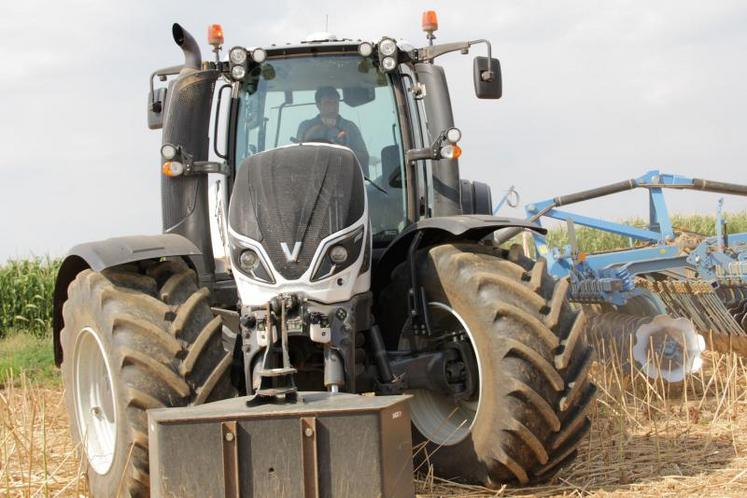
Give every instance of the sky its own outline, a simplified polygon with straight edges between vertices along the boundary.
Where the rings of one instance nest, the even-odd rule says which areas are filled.
[[[438,42],[488,38],[502,64],[504,95],[499,101],[478,100],[473,94],[472,56],[485,54],[478,46],[467,56],[454,53],[440,59],[449,79],[456,125],[463,131],[461,176],[490,184],[496,201],[511,184],[520,192],[522,204],[635,177],[650,169],[715,180],[745,184],[747,156],[747,3],[739,1],[487,1],[318,1],[232,2],[68,0],[64,2],[29,0],[0,5],[0,147],[0,260],[37,255],[63,256],[76,243],[132,234],[157,234],[161,229],[159,149],[160,132],[146,129],[146,104],[149,74],[155,69],[182,63],[182,54],[171,38],[170,24],[178,22],[195,35],[207,59],[206,26],[221,22],[227,45],[259,46],[303,40],[308,33],[326,29],[342,37],[377,40],[385,34],[425,45],[419,19],[423,10],[435,9],[439,16]],[[579,212],[618,220],[647,214],[646,193],[633,192],[573,207]],[[673,213],[714,213],[719,195],[675,191],[668,198]],[[725,210],[747,210],[747,198],[727,196]],[[523,216],[522,210],[506,209],[504,215]]]

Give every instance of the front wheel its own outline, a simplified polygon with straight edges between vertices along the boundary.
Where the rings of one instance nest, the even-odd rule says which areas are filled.
[[[207,290],[197,290],[194,273],[182,261],[164,261],[140,268],[134,265],[97,272],[86,270],[80,273],[68,289],[69,300],[63,306],[64,326],[61,335],[63,350],[62,374],[65,387],[65,404],[69,415],[73,440],[79,446],[92,497],[125,496],[147,496],[149,492],[147,409],[180,406],[230,397],[233,393],[228,374],[231,357],[223,349],[221,342],[221,319],[213,316],[206,299]]]
[[[547,275],[543,259],[535,264],[519,255],[494,247],[475,244],[448,244],[422,250],[416,255],[419,280],[428,295],[432,334],[467,341],[474,355],[478,379],[477,393],[469,399],[455,399],[449,395],[428,391],[415,391],[410,406],[416,441],[424,443],[416,453],[416,467],[428,462],[439,477],[496,486],[513,481],[524,483],[546,481],[574,457],[578,446],[591,426],[587,413],[596,389],[589,381],[592,352],[583,336],[583,318],[571,310],[566,299],[567,284],[563,281],[556,283]],[[407,268],[404,264],[396,270],[392,284],[382,294],[382,310],[399,308],[399,320],[386,320],[389,330],[404,330],[398,341],[401,350],[423,339],[409,337],[405,306],[393,302],[402,299],[409,281]]]

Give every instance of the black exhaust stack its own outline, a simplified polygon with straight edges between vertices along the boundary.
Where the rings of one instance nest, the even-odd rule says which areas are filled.
[[[219,73],[214,70],[201,70],[201,53],[196,41],[184,28],[175,23],[172,27],[172,34],[177,45],[184,51],[185,67],[193,71],[184,71],[170,83],[163,127],[162,142],[179,145],[197,161],[209,160],[209,127],[214,86]],[[161,185],[163,232],[180,234],[193,242],[202,252],[201,258],[193,258],[202,285],[210,286],[215,279],[215,263],[213,254],[209,220],[208,181],[207,175],[168,177],[162,174]]]
[[[201,52],[198,45],[193,36],[177,23],[172,24],[172,33],[175,43],[183,50],[185,58],[185,67],[193,68],[199,70],[202,62],[201,56]]]

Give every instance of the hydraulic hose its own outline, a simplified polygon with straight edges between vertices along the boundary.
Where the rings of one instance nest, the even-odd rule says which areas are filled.
[[[747,186],[743,185],[721,182],[707,180],[703,179],[693,178],[693,185],[695,189],[711,192],[747,196]]]
[[[388,360],[380,329],[377,325],[373,325],[369,331],[369,336],[374,357],[382,383],[390,383],[395,378]]]
[[[553,200],[555,207],[571,204],[600,197],[616,193],[634,189],[639,185],[635,179],[631,179],[583,191],[562,196],[555,197]]]

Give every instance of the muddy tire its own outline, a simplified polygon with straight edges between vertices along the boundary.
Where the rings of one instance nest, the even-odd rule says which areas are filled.
[[[207,301],[207,289],[197,289],[195,275],[182,261],[166,261],[155,263],[118,267],[99,273],[89,270],[81,272],[68,288],[69,298],[63,307],[64,327],[61,333],[63,353],[62,371],[65,388],[65,403],[70,418],[73,441],[80,449],[91,493],[94,497],[133,496],[149,496],[148,434],[146,409],[181,406],[226,398],[234,395],[229,380],[230,357],[221,345],[221,318],[213,316]]]
[[[587,412],[592,404],[596,388],[588,381],[593,352],[583,336],[584,318],[571,310],[566,299],[567,282],[556,283],[546,273],[544,260],[534,263],[514,251],[476,244],[439,245],[417,253],[417,268],[421,284],[427,292],[433,328],[447,331],[459,328],[467,332],[479,366],[479,398],[464,402],[456,402],[440,394],[416,392],[411,408],[416,448],[415,466],[424,471],[431,464],[436,475],[444,478],[484,484],[493,487],[509,482],[544,482],[575,457],[577,448],[590,428]],[[400,302],[408,284],[407,267],[403,265],[395,270],[392,283],[381,295],[380,321],[387,330],[404,330],[399,343],[407,334],[407,307]]]

